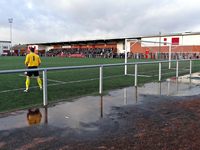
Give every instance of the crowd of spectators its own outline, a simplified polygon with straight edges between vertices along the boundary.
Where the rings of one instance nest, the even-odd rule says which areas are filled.
[[[46,55],[47,56],[56,57],[54,56],[67,57],[77,57],[96,58],[125,58],[125,54],[123,53],[116,53],[116,50],[112,48],[68,48],[64,49],[52,49],[47,52]],[[128,58],[139,59],[169,59],[169,54],[167,53],[151,53],[147,54],[141,53],[132,53],[128,52],[127,54]],[[196,53],[172,53],[171,55],[171,59],[196,59],[200,58],[200,54]]]
[[[75,54],[83,56],[89,58],[111,58],[115,57],[115,54],[113,52],[113,48],[69,48],[65,49],[53,49],[49,50],[46,54],[46,56],[59,56],[68,57],[75,56]]]
[[[152,53],[146,54],[142,53],[138,53],[132,54],[134,53],[128,53],[128,58],[141,59],[157,59],[168,60],[169,58],[169,53]],[[180,52],[174,53],[175,52],[171,53],[171,59],[199,59],[200,57],[200,53],[180,53],[182,52],[178,53]]]

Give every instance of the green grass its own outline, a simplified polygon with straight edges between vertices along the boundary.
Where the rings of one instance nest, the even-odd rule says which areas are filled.
[[[56,71],[50,71],[47,73],[48,81],[48,100],[51,104],[51,102],[63,101],[63,100],[67,101],[71,100],[76,97],[87,95],[98,94],[99,89],[99,68],[93,68],[91,69],[79,69]],[[21,73],[17,73],[15,74],[0,74],[0,112],[14,110],[12,109],[17,109],[30,107],[34,105],[42,105],[43,101],[43,97],[42,93],[37,86],[36,79],[32,78],[31,81],[31,88],[29,93],[22,93],[25,86],[25,76]],[[107,64],[124,63],[124,59],[83,58],[67,58],[47,57],[49,58],[42,57],[42,63],[41,68],[51,67],[70,66],[92,65],[101,64]],[[134,85],[134,76],[124,76],[124,66],[117,66],[115,67],[105,67],[103,70],[104,79],[103,82],[103,88],[104,92],[112,89],[116,89],[120,88]],[[144,65],[138,65],[138,74],[143,75],[150,76],[146,77],[142,76],[138,77],[138,84],[142,84],[147,82],[158,81],[158,64],[146,64]],[[24,63],[25,57],[0,57],[0,70],[19,69],[25,68]],[[168,63],[162,63],[162,80],[172,76],[175,76],[176,70],[173,69],[169,70],[168,67]],[[178,74],[187,74],[189,71],[189,62],[180,62],[179,65],[180,69]],[[193,64],[193,72],[199,71],[200,65],[199,61],[195,61]],[[134,65],[128,65],[128,74],[134,74]],[[128,62],[134,62],[139,61],[137,60],[129,59]],[[172,68],[175,68],[176,64],[172,62]],[[146,61],[148,60],[138,60],[140,61]],[[11,90],[10,92],[6,91],[7,90]]]

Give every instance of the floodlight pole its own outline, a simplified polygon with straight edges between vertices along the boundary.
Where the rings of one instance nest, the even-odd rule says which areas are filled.
[[[127,75],[127,64],[126,66],[127,62],[127,39],[125,39],[125,67],[124,74]]]
[[[10,36],[11,46],[12,48],[12,28],[13,18],[8,18],[8,21],[10,25]]]

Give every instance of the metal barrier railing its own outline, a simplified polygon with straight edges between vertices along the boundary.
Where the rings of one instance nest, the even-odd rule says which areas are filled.
[[[94,68],[99,68],[99,94],[102,95],[103,93],[103,68],[105,67],[120,66],[133,65],[135,66],[135,70],[134,77],[135,81],[134,85],[137,86],[138,86],[138,65],[149,64],[159,64],[158,77],[158,81],[161,81],[162,77],[162,63],[167,63],[176,62],[176,77],[180,76],[179,75],[179,62],[184,61],[189,61],[189,73],[191,77],[192,69],[192,61],[194,61],[197,59],[190,60],[192,59],[186,59],[184,60],[176,60],[166,61],[168,60],[162,61],[157,61],[143,62],[125,63],[109,64],[93,65],[79,66],[75,66],[57,67],[42,68],[32,69],[27,69],[9,70],[4,70],[0,71],[0,74],[4,74],[19,73],[29,71],[42,71],[43,77],[43,104],[44,106],[48,105],[48,101],[47,92],[48,94],[47,85],[47,72],[49,71],[62,70],[75,69]]]

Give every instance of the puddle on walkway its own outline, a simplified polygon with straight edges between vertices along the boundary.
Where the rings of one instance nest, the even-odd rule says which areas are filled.
[[[148,83],[141,87],[136,88],[134,87],[130,87],[109,92],[109,94],[102,97],[98,96],[89,96],[80,98],[73,102],[63,102],[51,107],[47,108],[40,108],[32,110],[23,111],[19,111],[2,116],[0,114],[0,130],[6,130],[20,128],[30,126],[37,124],[38,125],[45,124],[53,126],[62,128],[69,127],[75,129],[96,130],[96,126],[91,124],[102,118],[107,114],[109,114],[113,107],[117,107],[125,105],[136,104],[141,104],[141,99],[142,101],[144,95],[158,95],[163,96],[161,95],[176,96],[189,96],[196,95],[200,94],[200,88],[198,85],[199,78],[195,78],[186,82],[185,79],[189,77],[184,77],[184,82],[181,81],[180,78],[177,80],[172,79],[164,82],[158,83]],[[87,126],[85,125],[89,123],[91,125]]]

